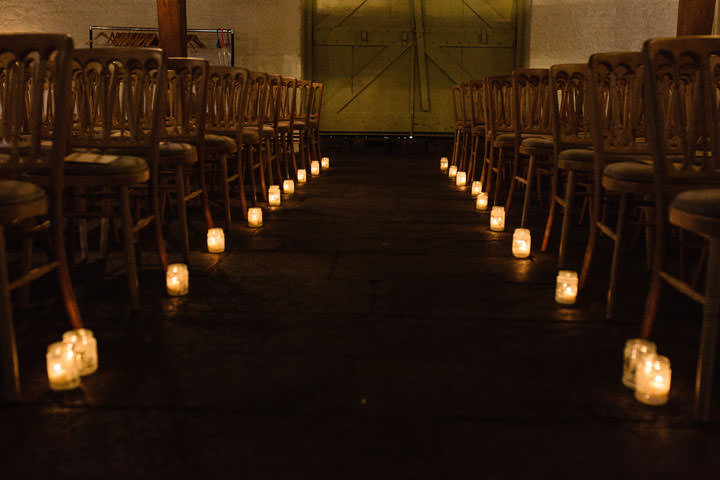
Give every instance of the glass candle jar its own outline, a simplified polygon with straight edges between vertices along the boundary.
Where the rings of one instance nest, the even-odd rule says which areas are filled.
[[[447,157],[441,157],[440,162],[440,167],[441,171],[445,171],[447,170],[449,165],[449,161]]]
[[[523,228],[516,228],[513,234],[512,252],[515,258],[526,258],[530,256],[531,250],[531,233],[529,229]]]
[[[576,300],[578,288],[578,277],[577,272],[568,270],[560,270],[556,278],[555,302],[562,304],[574,304]]]
[[[472,196],[476,196],[482,193],[482,183],[479,181],[473,181],[471,185],[471,194]]]
[[[80,378],[78,365],[75,356],[73,343],[65,342],[56,342],[49,345],[46,354],[46,366],[49,385],[51,389],[57,391],[70,390],[79,387],[80,383]]]
[[[451,165],[448,169],[448,175],[450,178],[454,178],[457,174],[457,168],[455,165]]]
[[[490,217],[490,229],[493,231],[504,231],[505,225],[505,211],[503,206],[493,206],[491,210]]]
[[[641,355],[638,360],[635,379],[635,398],[642,403],[655,406],[667,403],[671,384],[671,373],[670,362],[668,358],[654,353],[648,353]]]
[[[283,191],[284,193],[289,195],[294,193],[294,181],[291,179],[287,179],[283,181]]]
[[[253,207],[248,209],[248,225],[251,227],[261,227],[263,224],[262,209],[258,207]]]
[[[462,171],[460,171],[456,173],[456,186],[465,186],[466,184],[466,172]]]
[[[166,276],[167,293],[172,296],[179,296],[186,295],[189,290],[189,274],[187,265],[181,263],[169,264]]]
[[[325,170],[330,168],[330,161],[329,157],[322,157],[321,160],[321,167],[324,171]]]
[[[476,209],[479,210],[483,211],[487,210],[488,206],[488,194],[484,192],[482,192],[476,196]]]
[[[268,190],[268,204],[271,206],[281,206],[281,194],[279,185],[271,185]]]
[[[320,164],[316,159],[315,161],[311,161],[311,175],[316,176],[320,174]]]
[[[72,344],[79,375],[84,376],[94,373],[98,367],[98,360],[97,341],[91,330],[83,328],[71,330],[64,333],[62,338],[63,342]]]
[[[623,353],[623,372],[622,381],[625,386],[629,388],[635,388],[635,384],[636,370],[639,358],[643,355],[650,353],[656,353],[656,344],[653,342],[645,339],[636,338],[626,341]]]
[[[298,169],[297,172],[297,180],[298,184],[302,184],[306,183],[306,170],[304,169]]]
[[[224,252],[225,248],[225,241],[224,232],[222,228],[217,227],[208,229],[207,236],[207,247],[209,253],[220,253]]]

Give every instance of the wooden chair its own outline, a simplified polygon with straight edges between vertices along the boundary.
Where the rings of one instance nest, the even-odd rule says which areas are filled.
[[[499,198],[498,193],[501,175],[504,164],[504,159],[508,151],[517,152],[515,148],[516,142],[514,131],[514,126],[512,102],[512,76],[506,75],[504,76],[492,76],[486,78],[487,106],[487,114],[486,133],[489,144],[489,153],[483,161],[483,170],[481,177],[484,187],[484,191],[488,193],[488,199],[493,191],[493,179],[495,182],[493,204],[497,204]]]
[[[297,80],[296,88],[295,109],[295,115],[293,123],[294,137],[294,141],[298,146],[298,150],[301,155],[300,166],[308,172],[310,168],[310,159],[311,155],[310,148],[310,141],[308,134],[310,121],[309,117],[310,113],[312,89],[312,82],[305,80]],[[297,162],[296,165],[295,176],[297,172]]]
[[[17,348],[15,338],[11,292],[54,270],[57,272],[60,289],[68,317],[74,329],[83,326],[70,278],[63,234],[63,161],[67,148],[71,110],[70,69],[73,47],[72,39],[66,35],[54,34],[0,34],[0,307],[0,363],[2,378],[3,398],[8,401],[18,401],[21,395]],[[18,228],[25,237],[21,264],[22,276],[11,279],[9,275],[5,238],[6,229]],[[47,263],[31,268],[33,235],[49,230],[52,247],[51,258]],[[25,174],[28,169],[43,169],[48,175],[44,189],[28,179]],[[51,141],[51,146],[41,149],[43,137]],[[50,116],[52,123],[46,122]]]
[[[324,88],[324,83],[314,82],[312,84],[312,92],[310,96],[309,120],[308,124],[309,128],[307,133],[310,145],[311,156],[312,160],[320,161],[322,154],[321,154],[319,137],[320,127],[320,116],[321,112]]]
[[[297,169],[297,162],[294,149],[295,119],[296,111],[297,89],[297,79],[290,77],[281,77],[277,109],[277,132],[276,130],[277,153],[281,166],[280,178],[287,179],[295,177],[295,173]],[[292,164],[292,176],[289,170]]]
[[[479,156],[483,159],[487,156],[486,123],[486,104],[485,81],[481,79],[479,80],[472,80],[469,84],[471,122],[470,129],[470,150],[467,171],[467,178],[471,181],[475,179],[478,161]]]
[[[103,199],[117,198],[122,227],[122,238],[128,272],[128,284],[132,308],[139,308],[138,271],[135,248],[135,235],[146,226],[153,225],[155,243],[162,271],[157,280],[164,285],[168,261],[160,221],[160,210],[158,190],[160,132],[165,114],[164,108],[167,91],[167,77],[166,58],[161,49],[133,48],[98,48],[75,50],[72,71],[74,99],[71,147],[80,149],[65,159],[65,186],[72,189],[99,193]],[[131,189],[137,205],[138,219],[132,218]],[[101,215],[108,216],[106,200]]]
[[[643,49],[647,73],[645,82],[647,131],[654,161],[654,182],[656,241],[651,284],[647,299],[641,334],[645,338],[650,336],[660,302],[662,285],[666,283],[703,305],[702,325],[696,374],[694,415],[707,422],[710,416],[710,407],[720,312],[720,135],[717,128],[720,117],[720,38],[707,36],[652,39],[645,42]],[[668,254],[670,224],[706,238],[709,246],[705,263],[706,273],[704,291],[685,278],[683,265],[677,270],[676,255]]]
[[[211,158],[218,158],[219,162],[212,165],[220,171],[220,187],[222,191],[226,228],[230,227],[231,223],[230,186],[237,181],[243,214],[247,215],[247,201],[245,196],[244,169],[243,155],[247,155],[247,150],[242,150],[245,105],[248,93],[248,81],[249,73],[247,69],[235,67],[214,66],[209,68],[209,81],[207,101],[206,130],[206,138],[217,136],[225,139],[229,137],[234,145],[234,149],[226,148],[215,150],[211,147],[208,153]],[[228,161],[233,155],[232,149],[235,153],[235,171],[231,174],[228,168]]]
[[[550,91],[552,112],[554,163],[552,173],[550,205],[541,249],[544,253],[547,249],[557,206],[563,209],[563,213],[559,245],[558,264],[559,269],[566,268],[567,246],[570,229],[574,198],[578,186],[585,186],[586,191],[590,192],[590,179],[593,169],[593,153],[589,148],[592,142],[588,126],[587,93],[588,70],[586,62],[581,64],[562,64],[552,66],[550,70]],[[564,190],[562,186],[563,173],[565,178]]]
[[[513,71],[512,78],[513,93],[512,102],[515,139],[513,149],[513,162],[507,198],[505,204],[505,211],[509,212],[513,199],[516,183],[525,184],[524,198],[520,226],[525,226],[533,182],[537,174],[549,174],[552,167],[553,142],[549,136],[551,132],[551,112],[549,82],[549,69],[519,69]],[[528,160],[526,165],[521,164],[522,156],[527,156]],[[541,193],[538,175],[538,194]],[[525,170],[524,174],[520,173]]]
[[[452,156],[450,160],[450,165],[458,166],[462,157],[462,153],[465,147],[468,130],[468,126],[465,120],[466,116],[465,111],[466,103],[464,99],[464,94],[463,87],[459,84],[451,86],[451,96],[453,108],[454,128],[454,139]]]
[[[590,230],[580,278],[580,288],[584,288],[587,282],[598,235],[601,232],[614,241],[607,298],[606,317],[611,318],[614,312],[618,274],[623,252],[626,247],[626,229],[631,207],[638,206],[645,208],[650,205],[647,201],[653,194],[653,168],[646,139],[642,105],[642,86],[644,69],[641,52],[617,52],[592,55],[589,61],[590,80],[589,99],[594,158],[593,175],[593,195]],[[618,199],[617,215],[614,228],[609,216],[611,201],[614,197]],[[649,250],[651,247],[651,234],[646,232]]]
[[[253,204],[256,204],[258,196],[258,185],[256,181],[256,174],[259,178],[260,192],[263,200],[267,200],[266,165],[269,169],[271,153],[270,139],[274,133],[271,128],[265,126],[266,105],[268,94],[268,74],[261,72],[249,72],[248,83],[248,89],[242,121],[242,149],[247,152],[247,166],[250,177],[253,194]]]

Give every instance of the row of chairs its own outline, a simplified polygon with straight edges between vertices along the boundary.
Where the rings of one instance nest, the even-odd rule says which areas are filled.
[[[603,234],[614,241],[605,315],[613,317],[620,269],[630,235],[630,220],[636,219],[636,232],[645,232],[647,262],[653,271],[640,336],[650,337],[661,297],[661,287],[665,282],[703,305],[703,319],[697,370],[695,414],[702,419],[708,419],[720,304],[720,132],[717,127],[720,117],[720,37],[681,37],[647,40],[641,52],[618,52],[593,54],[587,63],[555,65],[548,69],[517,69],[510,75],[489,77],[451,87],[455,116],[455,137],[452,160],[459,170],[467,171],[469,180],[479,179],[495,205],[502,204],[501,193],[507,191],[503,206],[509,211],[517,184],[525,187],[519,225],[526,226],[533,187],[542,193],[541,178],[550,178],[548,206],[541,251],[547,251],[557,208],[563,210],[558,259],[559,268],[569,268],[568,247],[574,208],[578,196],[584,199],[582,213],[589,212],[589,234],[582,262],[579,288],[587,286],[599,234]],[[697,256],[697,267],[688,268],[688,232],[705,239]],[[670,241],[681,239],[679,254],[670,254]]]
[[[100,252],[104,256],[113,231],[121,240],[126,262],[131,307],[140,308],[136,246],[141,229],[152,226],[154,242],[162,272],[157,278],[164,283],[168,264],[164,232],[170,210],[175,212],[183,257],[190,266],[190,247],[187,204],[198,199],[207,228],[214,227],[211,202],[217,191],[226,229],[231,227],[231,197],[239,197],[244,217],[249,204],[266,200],[268,184],[296,178],[297,172],[319,158],[319,121],[323,84],[232,67],[210,67],[205,59],[167,58],[161,49],[132,48],[74,49],[70,37],[58,34],[0,34],[0,292],[1,298],[0,345],[4,398],[19,398],[19,373],[10,293],[17,290],[19,302],[28,302],[30,282],[57,269],[60,289],[71,325],[79,329],[83,323],[69,275],[75,252],[88,256],[88,225],[98,224]],[[49,231],[47,263],[35,267],[34,236]],[[18,253],[12,255],[6,243],[7,238]],[[253,192],[246,199],[246,180]]]

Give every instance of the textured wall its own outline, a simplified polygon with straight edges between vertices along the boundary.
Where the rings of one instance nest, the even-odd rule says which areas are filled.
[[[295,76],[301,75],[302,18],[303,0],[200,0],[187,0],[188,28],[213,28],[221,26],[233,28],[236,33],[236,64],[253,69]],[[39,32],[64,32],[73,36],[77,47],[86,46],[88,39],[88,28],[93,25],[157,27],[156,4],[155,0],[94,0],[85,2],[62,0],[2,0],[2,20],[0,24],[0,32],[34,31]]]
[[[644,40],[651,37],[674,36],[676,31],[678,0],[532,0],[530,31],[530,48],[529,63],[531,67],[548,67],[553,64],[583,62],[593,53],[604,51],[631,50],[640,50]]]

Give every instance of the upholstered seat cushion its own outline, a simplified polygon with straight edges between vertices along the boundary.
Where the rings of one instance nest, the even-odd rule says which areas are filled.
[[[161,141],[159,144],[159,160],[166,163],[179,162],[186,164],[197,162],[197,151],[195,147],[187,143],[167,141]],[[105,154],[123,156],[123,155],[145,157],[147,150],[143,148],[124,147],[119,148],[108,149]]]
[[[35,184],[30,182],[14,180],[0,180],[0,207],[14,205],[18,205],[35,201],[41,199],[45,196],[45,192],[42,188]]]
[[[545,149],[552,150],[553,146],[553,141],[551,138],[543,137],[528,137],[521,140],[521,147],[536,149]]]
[[[720,188],[711,188],[709,189],[699,189],[686,191],[678,194],[672,202],[671,207],[682,211],[689,214],[698,215],[708,217],[712,217],[720,219]]]
[[[654,180],[653,166],[649,163],[643,163],[639,161],[634,161],[626,161],[611,163],[606,166],[603,172],[604,176],[615,180],[633,182],[648,183],[652,183]]]
[[[219,152],[229,154],[237,152],[237,144],[234,138],[225,135],[207,134],[205,136],[205,146],[213,153]]]
[[[138,174],[148,170],[148,166],[145,160],[141,157],[126,155],[99,154],[90,152],[76,152],[69,155],[65,158],[64,176],[77,175],[129,175]]]
[[[505,134],[500,134],[495,137],[494,144],[497,146],[510,147],[514,145],[515,139],[515,133],[503,133]],[[521,139],[524,139],[534,137],[545,137],[539,134],[521,134]]]

